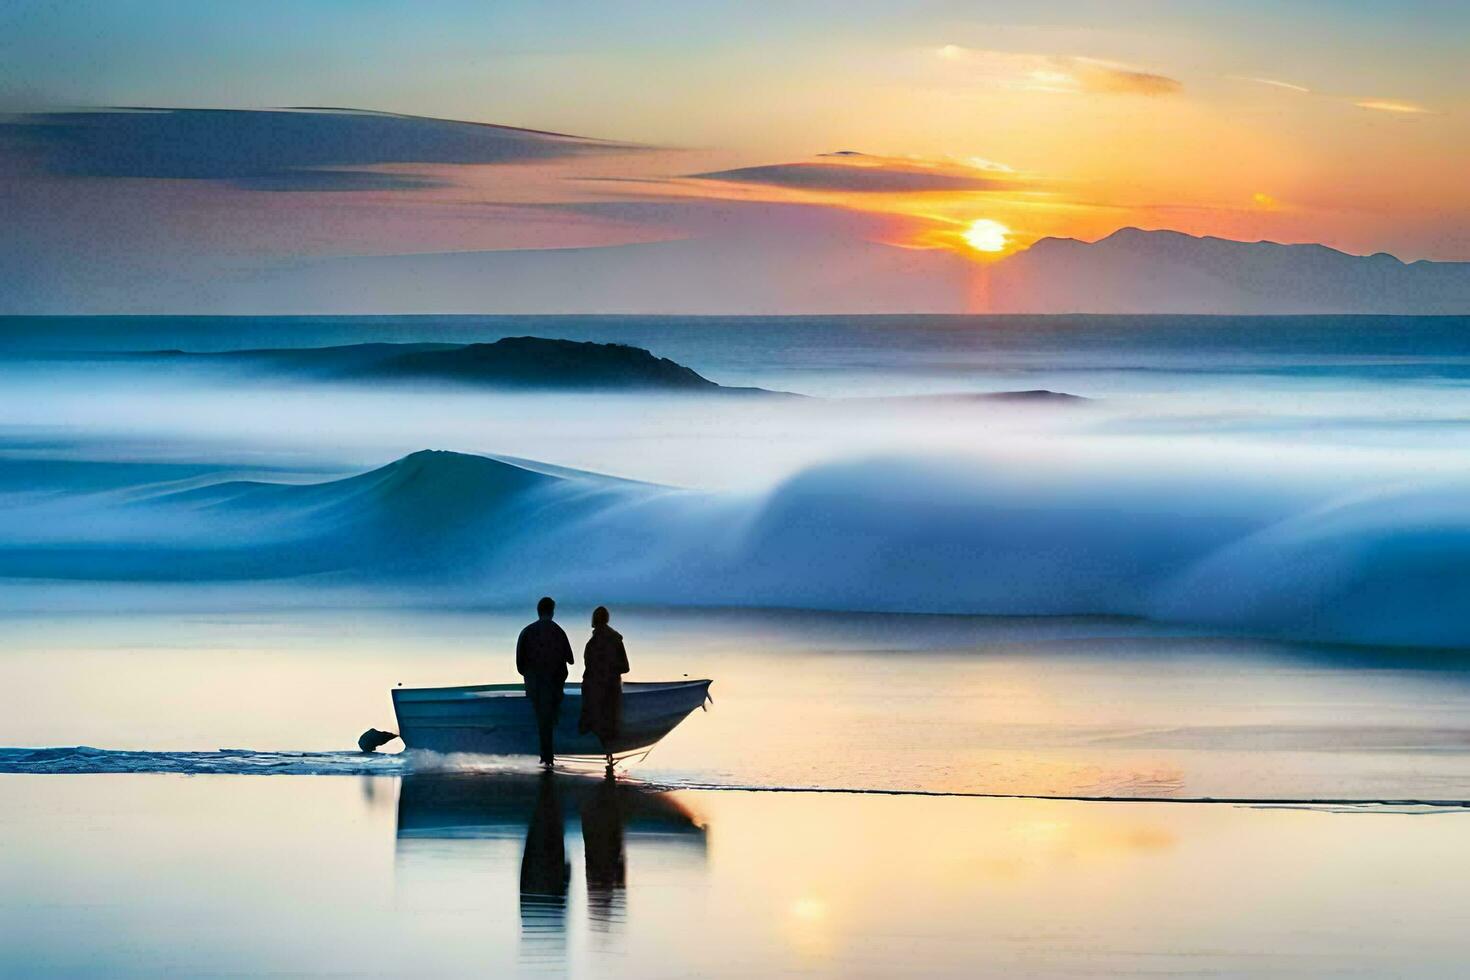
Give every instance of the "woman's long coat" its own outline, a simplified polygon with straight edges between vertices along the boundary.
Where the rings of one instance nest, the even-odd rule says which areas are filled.
[[[622,702],[622,686],[621,675],[630,671],[622,636],[608,625],[595,627],[585,647],[581,713],[579,720],[579,732],[597,734],[606,745],[616,738],[621,730]]]

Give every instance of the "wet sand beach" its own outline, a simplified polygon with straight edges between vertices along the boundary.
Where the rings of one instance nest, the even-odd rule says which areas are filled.
[[[0,777],[3,973],[13,977],[281,974],[311,976],[490,975],[653,976],[1084,976],[1144,975],[1363,976],[1450,975],[1470,952],[1460,921],[1470,893],[1470,857],[1459,845],[1469,813],[1391,807],[1312,808],[954,799],[699,791],[656,793],[563,774],[552,776],[358,778],[141,775]]]

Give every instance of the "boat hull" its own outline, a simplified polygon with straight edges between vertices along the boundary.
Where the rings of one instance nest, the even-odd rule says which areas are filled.
[[[538,737],[535,715],[520,683],[439,688],[396,688],[392,692],[399,733],[407,748],[445,753],[468,753],[488,755],[537,755]],[[622,730],[612,744],[605,747],[595,735],[578,733],[577,726],[581,708],[581,684],[567,683],[555,733],[555,751],[558,756],[602,757],[609,754],[619,758],[645,752],[707,700],[710,679],[662,683],[624,683]]]

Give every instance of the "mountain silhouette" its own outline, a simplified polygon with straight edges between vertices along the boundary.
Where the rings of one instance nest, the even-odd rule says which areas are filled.
[[[1407,263],[1385,253],[1359,257],[1321,245],[1239,241],[1127,227],[1094,243],[1050,237],[990,267],[987,308],[996,313],[1411,314],[1456,314],[1470,312],[1470,263],[1420,261]]]

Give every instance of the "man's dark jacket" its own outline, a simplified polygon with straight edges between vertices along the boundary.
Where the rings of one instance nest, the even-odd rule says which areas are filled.
[[[567,637],[562,628],[549,618],[541,618],[525,627],[519,635],[516,650],[516,664],[518,672],[526,679],[528,686],[554,684],[558,691],[568,675],[567,665],[574,663],[571,647]]]

